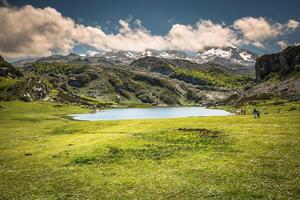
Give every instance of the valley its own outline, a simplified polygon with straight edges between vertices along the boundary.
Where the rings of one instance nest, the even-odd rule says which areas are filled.
[[[133,0],[128,1],[116,0],[41,0],[0,0],[0,200],[300,200],[300,29],[299,0],[280,1],[196,0],[149,1]]]

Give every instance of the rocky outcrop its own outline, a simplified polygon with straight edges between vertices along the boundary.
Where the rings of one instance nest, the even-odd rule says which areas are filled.
[[[25,101],[29,101],[30,102],[32,101],[45,99],[48,95],[49,91],[47,84],[46,84],[39,78],[33,77],[31,77],[25,80],[26,84],[24,84],[23,91],[24,91],[20,98]]]
[[[20,72],[13,66],[4,60],[2,56],[0,54],[0,77],[11,77],[13,78],[22,76],[22,73]]]
[[[258,58],[257,58],[255,66],[256,74],[256,79],[260,81],[265,79],[269,74],[273,72],[278,73],[282,76],[286,76],[288,74],[293,71],[300,71],[300,45],[296,46],[292,46],[288,47],[280,53],[264,55]]]
[[[0,91],[0,100],[8,101],[9,100],[21,100],[29,102],[37,100],[41,100],[45,99],[48,95],[49,94],[49,90],[48,86],[42,79],[35,77],[30,77],[22,80],[18,80],[15,84],[11,85],[6,88],[2,88]]]

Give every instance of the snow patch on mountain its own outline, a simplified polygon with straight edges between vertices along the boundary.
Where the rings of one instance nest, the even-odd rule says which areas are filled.
[[[205,49],[201,51],[197,52],[187,52],[176,50],[158,50],[148,49],[143,52],[127,51],[120,50],[104,51],[90,51],[83,55],[77,55],[72,53],[66,56],[58,55],[54,55],[47,57],[42,58],[37,61],[44,62],[68,62],[72,60],[78,60],[82,59],[91,63],[96,62],[99,58],[103,58],[113,63],[118,63],[129,64],[135,60],[148,56],[166,59],[181,59],[188,60],[192,62],[200,64],[211,63],[215,63],[223,66],[230,69],[237,70],[251,71],[254,71],[255,62],[257,55],[245,49],[241,49],[236,47],[230,46],[232,47],[218,48],[214,47]],[[23,61],[18,61],[16,64],[22,65],[34,62],[25,60]]]
[[[220,49],[216,48],[212,48],[208,50],[203,52],[198,53],[194,58],[196,62],[201,64],[204,63],[210,62],[214,60],[216,58],[221,58],[228,59],[232,57],[232,53],[231,50],[227,51]]]
[[[211,48],[213,49],[208,50],[201,54],[200,55],[201,58],[210,57],[219,57],[229,59],[232,55],[232,54],[231,50],[227,51],[221,49],[217,49]]]
[[[224,48],[210,48],[205,50],[198,53],[194,58],[196,62],[201,64],[209,62],[217,63],[223,65],[234,65],[234,64],[246,66],[254,66],[257,55],[249,51],[244,49],[240,49],[236,47],[226,47]]]
[[[142,57],[148,56],[152,56],[153,55],[152,51],[148,50],[146,50],[146,51],[142,53]]]
[[[253,61],[252,56],[252,55],[246,52],[242,52],[238,54],[242,57],[243,60],[251,62]]]
[[[105,58],[109,60],[121,62],[126,63],[130,63],[135,60],[144,57],[149,56],[167,59],[184,59],[193,62],[201,64],[210,62],[219,64],[224,65],[237,65],[250,66],[254,66],[255,60],[257,56],[253,53],[249,51],[244,49],[240,49],[232,46],[233,47],[217,48],[208,48],[193,55],[189,55],[183,51],[173,50],[158,50],[148,49],[143,52],[127,51],[117,50],[102,52],[98,54],[92,55],[96,57],[101,57]]]

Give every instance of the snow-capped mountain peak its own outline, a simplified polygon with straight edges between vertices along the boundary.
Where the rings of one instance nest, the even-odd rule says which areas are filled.
[[[91,63],[97,62],[98,58],[103,58],[113,63],[119,63],[128,64],[138,59],[145,57],[153,57],[165,59],[181,59],[188,60],[192,62],[201,64],[210,63],[215,63],[234,70],[246,69],[249,71],[254,71],[255,62],[257,55],[245,49],[241,49],[237,47],[230,46],[230,47],[219,48],[215,47],[207,48],[197,53],[186,52],[177,50],[159,50],[147,49],[143,52],[129,51],[119,50],[90,52],[86,55],[82,55],[70,54],[66,56],[58,55],[53,55],[49,57],[40,58],[38,61],[45,62],[67,62],[72,61],[76,62],[84,59]],[[31,61],[24,61],[24,63],[34,62],[35,60]],[[23,65],[23,61],[17,61],[20,63]]]
[[[224,65],[237,65],[250,66],[254,66],[255,60],[257,55],[247,50],[238,48],[233,46],[228,47],[220,48],[213,47],[205,49],[192,56],[188,56],[184,51],[174,50],[159,50],[147,49],[143,52],[128,51],[120,50],[115,50],[103,52],[94,56],[97,57],[102,57],[106,59],[123,63],[129,63],[137,59],[144,57],[154,57],[168,59],[182,59],[189,60],[193,62],[201,64],[210,62],[219,64]]]
[[[246,52],[242,52],[238,54],[246,61],[252,62],[253,60],[252,55],[250,53]]]
[[[148,56],[152,56],[153,54],[153,52],[149,50],[146,50],[146,51],[142,53],[142,57]]]
[[[231,49],[226,51],[226,50],[221,49],[217,48],[212,48],[208,50],[203,52],[204,53],[198,53],[196,57],[200,58],[204,60],[208,58],[212,58],[213,56],[213,58],[217,57],[229,59],[232,55]]]
[[[257,55],[245,49],[240,49],[236,47],[234,47],[216,48],[212,47],[199,52],[198,53],[194,58],[197,63],[205,63],[210,62],[217,63],[223,65],[234,64],[248,66],[253,66],[257,57]]]

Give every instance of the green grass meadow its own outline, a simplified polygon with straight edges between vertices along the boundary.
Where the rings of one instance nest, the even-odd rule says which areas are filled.
[[[300,102],[265,103],[260,105],[262,112],[260,119],[255,119],[251,116],[202,117],[150,120],[105,121],[88,122],[84,121],[75,121],[69,118],[69,114],[89,112],[80,107],[39,102],[25,103],[17,102],[0,102],[0,199],[103,199],[283,199],[300,199]],[[248,106],[248,114],[252,106]]]

